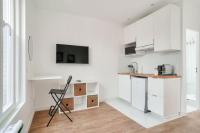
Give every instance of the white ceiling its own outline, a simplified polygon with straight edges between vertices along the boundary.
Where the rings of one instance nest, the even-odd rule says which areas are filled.
[[[140,18],[147,15],[152,12],[161,7],[169,3],[176,3],[180,1],[181,0],[33,0],[36,7],[38,8],[56,10],[61,11],[65,11],[65,12],[83,16],[92,17],[116,22],[122,24],[127,24],[131,22],[135,21]]]

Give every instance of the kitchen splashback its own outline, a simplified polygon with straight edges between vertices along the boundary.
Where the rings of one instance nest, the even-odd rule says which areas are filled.
[[[157,70],[155,70],[156,67],[161,64],[169,64],[173,65],[175,69],[175,73],[180,74],[181,74],[181,64],[182,60],[181,56],[181,52],[170,52],[166,53],[151,53],[147,54],[144,56],[135,58],[131,57],[130,58],[124,57],[121,56],[119,62],[120,62],[119,69],[120,72],[129,71],[128,67],[127,67],[130,62],[137,62],[139,66],[139,72],[146,73],[152,73],[150,74],[157,72]]]

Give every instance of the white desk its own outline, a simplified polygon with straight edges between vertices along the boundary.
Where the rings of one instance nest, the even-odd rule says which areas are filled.
[[[64,78],[61,76],[51,75],[47,75],[49,76],[35,76],[28,78],[29,81],[33,81],[44,80],[60,80]]]
[[[38,98],[35,98],[39,95],[39,98],[43,98],[42,97],[42,95],[44,95],[44,99],[47,100],[49,99],[49,97],[48,93],[51,88],[55,88],[59,89],[60,87],[61,81],[62,83],[63,76],[56,75],[52,74],[38,74],[33,75],[29,75],[27,80],[32,83],[30,84],[32,89],[36,91],[33,91],[33,96],[35,108],[36,111],[47,109],[49,109],[45,107],[47,107],[47,105],[39,104],[41,102],[38,100],[37,101]],[[54,81],[53,83],[54,85],[52,87],[48,88],[44,86],[44,89],[40,91],[38,89],[43,87],[41,86],[37,86],[39,85],[43,85],[47,84],[48,85],[51,81],[52,83],[52,79]],[[40,94],[38,94],[38,91],[41,93],[43,94]],[[40,84],[41,83],[43,84]],[[38,87],[40,88],[37,88]],[[49,103],[50,105],[50,102]],[[38,106],[39,105],[39,108]]]

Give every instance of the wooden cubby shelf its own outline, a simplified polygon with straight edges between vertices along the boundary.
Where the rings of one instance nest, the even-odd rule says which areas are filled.
[[[93,82],[89,81],[91,82],[72,82],[69,87],[63,100],[63,103],[72,111],[76,111],[88,109],[92,108],[99,107],[99,86],[98,82]],[[61,88],[65,86],[63,85],[61,85]],[[59,112],[60,113],[61,113],[60,109]]]

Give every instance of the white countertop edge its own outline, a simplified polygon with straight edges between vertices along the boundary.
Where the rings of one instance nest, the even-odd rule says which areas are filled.
[[[64,78],[61,76],[50,75],[48,76],[38,76],[30,77],[27,79],[31,81],[42,80],[56,80],[59,79],[57,80],[62,79]]]

